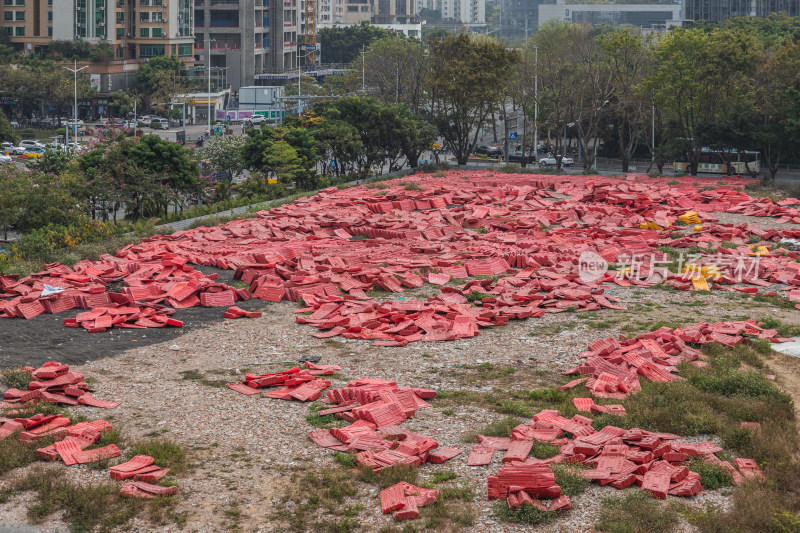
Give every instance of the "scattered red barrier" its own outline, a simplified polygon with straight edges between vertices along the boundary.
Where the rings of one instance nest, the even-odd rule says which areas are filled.
[[[640,390],[639,376],[643,376],[652,381],[668,382],[682,378],[675,374],[678,364],[685,361],[698,362],[706,357],[701,352],[689,345],[701,345],[716,342],[731,346],[746,342],[751,338],[767,339],[774,343],[792,340],[779,337],[777,331],[761,328],[753,318],[745,321],[718,322],[712,324],[701,322],[692,326],[674,329],[664,327],[632,339],[618,338],[599,339],[591,343],[581,355],[587,359],[582,364],[566,371],[565,374],[577,374],[593,376],[585,380],[585,387],[595,397],[621,399]],[[623,414],[626,410],[620,405],[595,406],[590,398],[575,398],[573,402],[579,410]],[[558,389],[562,390],[579,385],[581,381],[576,379]]]
[[[367,339],[381,346],[401,346],[413,341],[442,341],[476,336],[480,328],[554,312],[619,308],[614,299],[604,294],[602,282],[646,286],[662,283],[681,289],[724,289],[740,281],[753,287],[733,287],[748,290],[777,283],[799,286],[800,280],[796,251],[771,249],[769,241],[800,236],[800,229],[766,230],[750,225],[719,224],[710,212],[776,217],[778,222],[800,222],[798,200],[788,199],[777,203],[768,198],[755,199],[737,190],[746,180],[728,178],[726,186],[695,177],[672,186],[643,177],[495,175],[486,171],[471,172],[455,171],[442,178],[419,176],[420,190],[407,190],[397,182],[387,182],[388,188],[379,191],[363,187],[324,190],[312,197],[256,214],[257,218],[151,237],[94,261],[81,261],[71,268],[57,263],[27,277],[0,276],[0,316],[32,319],[41,314],[81,310],[64,325],[99,332],[114,327],[138,328],[180,326],[181,321],[170,318],[175,310],[199,305],[228,306],[252,296],[271,302],[302,301],[313,315],[298,315],[298,323],[312,325],[324,331],[317,335]],[[424,301],[378,304],[364,292],[376,289],[397,293],[427,282],[441,287],[441,293]],[[700,246],[695,269],[686,274],[665,272],[658,266],[667,259],[658,247],[687,249]],[[230,269],[250,290],[232,288],[194,269],[190,264]],[[579,274],[585,253],[594,261],[632,267],[588,278]],[[747,244],[754,235],[768,245],[757,252]],[[108,292],[109,283],[123,282],[120,292]],[[709,274],[698,279],[700,266]],[[735,247],[719,246],[725,240]]]
[[[58,362],[46,362],[38,369],[31,369],[33,381],[30,382],[28,391],[11,388],[6,390],[4,394],[4,401],[0,407],[5,408],[19,408],[40,401],[68,405],[85,405],[103,408],[116,408],[121,402],[106,401],[96,398],[91,394],[92,390],[83,379],[84,375],[69,370],[69,366]]]

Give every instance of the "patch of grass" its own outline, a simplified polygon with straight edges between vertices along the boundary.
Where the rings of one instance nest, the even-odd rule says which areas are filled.
[[[478,434],[486,436],[505,437],[510,436],[512,429],[521,423],[518,417],[510,416],[503,419],[492,422],[467,438],[467,442],[477,442],[477,436]]]
[[[705,489],[713,490],[723,486],[732,484],[732,476],[726,469],[718,465],[710,463],[700,458],[695,458],[690,461],[689,466],[690,470],[699,474],[701,483]]]
[[[5,370],[0,373],[5,379],[9,388],[15,388],[21,390],[28,390],[29,384],[32,380],[32,376],[28,372],[17,370]]]
[[[119,485],[110,483],[92,484],[75,483],[66,478],[60,469],[37,467],[12,483],[15,492],[30,491],[35,492],[35,500],[27,511],[28,518],[34,522],[40,521],[56,512],[63,512],[62,519],[69,524],[72,529],[78,531],[108,531],[121,528],[142,511],[147,510],[152,521],[163,524],[172,521],[185,521],[185,516],[173,514],[174,500],[166,498],[156,498],[148,501],[137,498],[127,497],[119,495]]]
[[[318,428],[329,429],[335,427],[342,427],[346,424],[343,420],[333,415],[319,415],[318,411],[331,407],[318,402],[314,402],[309,407],[309,413],[306,417],[306,421],[311,425]]]
[[[288,522],[290,531],[301,532],[310,530],[341,531],[349,531],[353,529],[336,530],[341,526],[356,528],[356,522],[342,519],[354,516],[354,508],[347,504],[347,499],[355,496],[358,492],[355,477],[350,471],[340,467],[330,467],[293,475],[289,478],[291,483],[289,490],[283,498],[276,518]],[[314,518],[321,513],[324,518],[318,521]]]
[[[794,310],[795,303],[788,298],[783,296],[778,295],[772,296],[768,296],[765,294],[759,294],[761,293],[753,295],[752,300],[756,302],[763,303],[767,303],[776,306],[780,308]]]
[[[357,467],[355,456],[349,453],[335,452],[334,455],[335,460],[343,466],[349,468],[353,468]]]
[[[35,452],[37,448],[51,444],[53,441],[44,442],[38,441],[34,444],[28,444],[21,442],[16,434],[4,439],[0,440],[0,475],[17,468],[25,467],[39,459]]]
[[[433,472],[431,481],[436,484],[443,483],[455,479],[459,476],[453,471],[447,470],[449,471],[439,471]]]
[[[442,410],[442,414],[446,416],[452,416],[455,414],[455,410],[451,408],[447,408],[447,409]]]
[[[627,491],[624,495],[605,498],[602,502],[600,511],[599,520],[594,524],[597,530],[609,533],[670,533],[678,523],[679,514],[670,504],[661,502],[641,491]]]
[[[403,188],[408,191],[421,191],[424,189],[418,183],[412,182],[401,182],[401,185],[405,187]]]
[[[800,335],[800,326],[786,324],[772,317],[768,317],[760,320],[760,325],[766,329],[776,329],[780,337],[792,337]]]
[[[530,407],[523,402],[512,400],[505,400],[497,410],[499,413],[522,417],[532,417],[533,413]]]
[[[530,455],[538,459],[546,459],[554,456],[558,454],[560,449],[559,447],[549,444],[545,443],[535,442],[531,450]]]
[[[418,485],[418,476],[419,472],[417,468],[412,466],[399,464],[385,469],[377,473],[375,477],[381,489],[384,489],[403,481],[416,485]]]
[[[179,444],[167,439],[146,439],[133,442],[128,452],[129,455],[147,455],[153,457],[157,465],[163,468],[171,468],[170,474],[176,475],[184,472],[188,469],[189,465],[188,459],[185,451]]]
[[[551,523],[556,520],[557,516],[556,512],[542,511],[529,505],[523,505],[515,509],[511,509],[508,505],[506,501],[497,501],[493,507],[493,514],[499,521],[528,524],[546,524]]]
[[[552,466],[553,471],[556,479],[556,484],[560,486],[563,494],[571,498],[585,491],[590,485],[589,480],[583,478],[580,472],[588,467],[580,465],[571,465],[557,464]]]

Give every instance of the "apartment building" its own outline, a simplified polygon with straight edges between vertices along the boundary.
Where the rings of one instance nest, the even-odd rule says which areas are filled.
[[[16,48],[34,53],[47,46],[52,38],[53,27],[52,23],[53,19],[52,0],[3,0],[0,10],[0,30],[6,33],[10,41]]]
[[[440,14],[442,21],[450,21],[465,24],[485,24],[486,20],[486,0],[417,0],[416,11],[418,13],[423,9],[435,11]]]
[[[399,25],[416,24],[418,20],[417,13],[417,0],[318,0],[317,11],[317,19],[319,27],[331,27],[331,25],[343,25],[357,24],[364,22],[386,25]]]
[[[232,89],[236,90],[241,86],[251,86],[256,75],[295,69],[297,65],[297,44],[300,33],[299,20],[300,10],[298,0],[193,0],[195,8],[195,34],[194,38],[195,58],[201,65],[207,65],[209,54],[212,67],[225,69]]]
[[[105,42],[112,46],[116,59],[127,60],[169,55],[192,61],[193,28],[192,21],[192,0],[3,0],[1,25],[15,47],[32,53],[43,52],[52,40],[69,40],[82,39],[94,44]]]

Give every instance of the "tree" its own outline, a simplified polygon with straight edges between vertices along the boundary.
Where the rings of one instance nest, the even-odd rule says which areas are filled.
[[[652,110],[652,99],[646,97],[642,90],[641,85],[645,80],[652,66],[652,58],[650,44],[639,35],[632,32],[628,29],[618,29],[598,37],[608,63],[614,89],[609,105],[620,151],[623,173],[628,171],[630,161],[637,146],[643,138],[651,121],[647,120]]]
[[[646,83],[645,88],[655,96],[656,105],[680,126],[682,136],[690,141],[691,147],[687,155],[691,175],[696,173],[702,146],[698,135],[698,126],[718,120],[736,108],[737,103],[744,102],[751,97],[751,82],[761,50],[760,43],[743,31],[718,28],[709,33],[696,29],[677,29],[656,44],[655,53],[657,67]]]
[[[326,118],[316,123],[311,130],[317,145],[319,154],[324,156],[323,169],[327,170],[330,166],[331,172],[340,175],[350,168],[355,166],[363,148],[358,130],[353,126],[342,120]]]
[[[389,36],[391,32],[367,23],[343,27],[322,28],[318,31],[318,40],[322,48],[321,57],[325,63],[350,63],[359,56],[362,50],[378,39]]]
[[[10,142],[15,145],[19,140],[19,139],[9,121],[4,114],[0,111],[0,142]]]
[[[106,41],[101,41],[93,48],[90,50],[89,57],[92,62],[106,62],[114,59],[114,50],[110,44]]]
[[[186,90],[185,85],[180,81],[179,77],[183,64],[176,56],[161,56],[152,58],[145,63],[138,71],[136,77],[136,84],[137,92],[147,96],[149,102],[170,103],[176,95]]]
[[[237,178],[246,168],[242,154],[242,150],[246,142],[245,137],[228,136],[211,139],[200,151],[200,157],[205,160],[208,160],[213,168],[227,172],[231,180]]]
[[[418,165],[419,158],[423,151],[430,150],[438,135],[438,131],[433,125],[429,123],[421,116],[411,111],[407,105],[402,105],[397,108],[397,116],[396,135],[399,140],[401,152],[406,157],[409,167],[416,168]]]
[[[190,151],[177,143],[167,141],[155,135],[147,135],[140,137],[129,137],[123,132],[113,131],[103,137],[78,159],[78,169],[84,178],[84,184],[80,194],[86,199],[93,216],[107,213],[109,206],[115,214],[116,207],[125,201],[128,213],[133,219],[166,213],[169,205],[183,206],[188,199],[196,196],[202,189],[197,162],[189,156]]]
[[[787,153],[796,154],[800,151],[800,142],[798,122],[800,107],[798,97],[800,93],[800,43],[788,36],[777,49],[768,51],[759,67],[755,80],[755,103],[754,108],[760,115],[760,123],[755,132],[757,139],[757,146],[761,147],[764,163],[770,173],[770,179],[775,179],[781,160]]]
[[[429,117],[452,151],[460,165],[465,165],[480,130],[486,122],[488,116],[497,108],[513,66],[519,59],[519,53],[506,50],[504,46],[495,40],[483,37],[462,35],[448,37],[440,42],[430,42],[430,72],[425,84],[430,97]]]
[[[264,169],[268,174],[273,174],[282,182],[295,181],[297,175],[301,170],[301,163],[296,150],[283,139],[278,139],[264,150],[263,158],[264,162]]]
[[[113,93],[110,104],[110,107],[115,108],[117,116],[125,116],[133,112],[137,107],[141,108],[141,98],[137,95],[131,92],[118,91],[118,92]]]
[[[429,67],[425,48],[421,42],[398,35],[392,35],[375,41],[369,47],[364,54],[365,68],[365,83],[371,93],[384,103],[391,104],[405,103],[416,113],[424,106],[424,82]],[[353,72],[360,71],[359,58],[352,65]],[[356,87],[360,87],[361,81],[360,76],[351,78]]]
[[[59,175],[66,169],[71,160],[70,156],[66,151],[59,150],[46,149],[43,157],[34,159],[28,163],[28,167],[36,171],[43,173],[47,173]]]

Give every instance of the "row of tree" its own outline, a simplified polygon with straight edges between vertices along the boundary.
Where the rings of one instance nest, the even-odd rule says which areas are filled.
[[[423,42],[394,35],[375,40],[355,62],[343,90],[358,91],[363,84],[368,92],[385,103],[404,104],[434,125],[460,164],[464,164],[481,128],[511,109],[524,111],[527,131],[532,132],[534,113],[538,106],[539,138],[550,138],[559,154],[564,152],[564,132],[577,138],[585,168],[590,168],[600,144],[613,148],[626,169],[634,153],[653,146],[651,156],[660,168],[668,160],[685,157],[694,174],[703,148],[719,149],[728,158],[735,158],[735,150],[760,150],[764,164],[774,176],[781,162],[800,157],[800,47],[794,36],[800,36],[799,20],[776,15],[766,19],[736,19],[723,23],[676,29],[670,33],[644,36],[628,28],[593,27],[568,23],[547,23],[536,32],[522,51],[507,50],[501,43],[483,36],[453,35]]]

